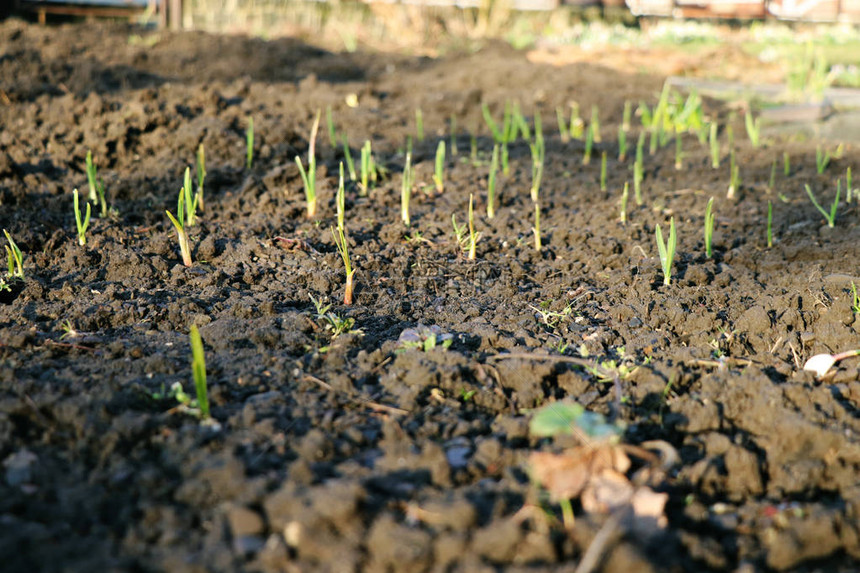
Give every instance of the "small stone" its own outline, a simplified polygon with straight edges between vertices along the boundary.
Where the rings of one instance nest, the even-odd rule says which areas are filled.
[[[237,505],[232,505],[227,512],[227,520],[229,524],[231,532],[234,538],[249,536],[260,534],[264,531],[265,527],[262,517],[256,512],[243,506]]]
[[[3,465],[6,469],[6,478],[7,484],[13,487],[19,486],[27,483],[32,480],[32,468],[38,459],[38,457],[27,449],[22,449],[17,452],[9,456],[4,460]]]

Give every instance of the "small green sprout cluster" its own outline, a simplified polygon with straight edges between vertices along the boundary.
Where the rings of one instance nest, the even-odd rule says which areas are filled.
[[[455,338],[452,334],[443,332],[437,325],[425,326],[420,324],[415,328],[411,328],[404,330],[398,338],[399,346],[395,353],[401,353],[407,350],[413,349],[425,352],[430,352],[438,348],[442,350],[447,350],[452,344]]]
[[[179,194],[177,209],[177,215],[175,216],[168,210],[165,211],[168,217],[174,226],[176,231],[183,263],[187,268],[192,266],[191,250],[188,233],[186,229],[185,210],[185,203],[182,189]]]
[[[7,255],[7,271],[6,278],[0,280],[0,290],[10,290],[9,283],[6,279],[13,280],[24,280],[23,261],[23,255],[20,249],[12,238],[9,232],[5,229],[3,231],[8,243],[5,247]]]
[[[184,175],[183,186],[179,192],[177,207],[177,215],[175,216],[169,211],[165,212],[176,230],[183,263],[186,267],[192,266],[192,262],[189,237],[187,228],[196,224],[196,210],[200,199],[201,189],[200,187],[196,194],[192,193],[192,185],[191,181],[190,168],[186,167]]]
[[[482,234],[475,232],[473,201],[473,194],[470,193],[468,213],[468,229],[464,226],[458,225],[456,218],[456,214],[452,214],[452,225],[454,232],[456,243],[460,249],[467,253],[467,258],[473,261],[476,257],[476,245]]]
[[[754,148],[758,148],[760,145],[760,117],[754,119],[751,112],[747,112],[745,115],[745,128],[750,141]]]
[[[569,123],[565,121],[565,115],[562,107],[556,107],[556,114],[559,132],[562,142],[566,143],[572,139],[580,140],[583,136],[585,127],[585,123],[580,116],[580,107],[578,102],[570,102],[569,106],[571,109]]]
[[[821,145],[816,146],[816,170],[819,175],[823,174],[829,164],[831,160],[831,155],[829,151],[823,149]]]
[[[316,319],[325,325],[326,330],[330,331],[332,340],[341,335],[351,333],[361,334],[361,329],[354,330],[355,321],[352,317],[344,318],[337,314],[330,311],[331,305],[323,305],[322,301],[315,299],[312,295],[308,295],[315,307],[316,315]]]

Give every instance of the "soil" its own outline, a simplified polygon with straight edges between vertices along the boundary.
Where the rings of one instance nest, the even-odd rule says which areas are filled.
[[[820,380],[801,366],[813,354],[854,349],[860,341],[851,285],[857,281],[858,203],[840,204],[835,228],[828,228],[805,194],[805,183],[829,204],[836,178],[859,163],[852,147],[817,175],[814,141],[771,140],[753,149],[731,105],[708,101],[706,111],[732,126],[742,184],[734,201],[726,198],[729,164],[725,129],[721,169],[711,170],[707,148],[685,135],[685,169],[674,170],[674,144],[645,157],[644,205],[630,199],[626,225],[619,221],[619,192],[631,175],[632,158],[618,162],[616,136],[626,101],[655,103],[663,77],[582,63],[551,66],[496,42],[434,58],[384,53],[336,53],[295,40],[262,40],[191,33],[153,35],[112,23],[43,28],[11,19],[0,24],[0,222],[24,253],[25,278],[0,295],[0,559],[4,571],[575,571],[590,549],[601,571],[853,571],[860,558],[860,361],[848,359]],[[624,426],[623,443],[677,451],[679,461],[648,487],[668,495],[665,522],[640,535],[610,514],[588,513],[574,500],[575,523],[565,531],[559,510],[529,479],[528,455],[576,445],[571,436],[530,437],[528,409],[570,399]],[[344,272],[332,238],[340,147],[331,148],[324,123],[318,141],[320,212],[309,221],[295,156],[306,157],[314,112],[329,107],[355,158],[367,138],[387,173],[365,197],[351,180],[346,187],[346,223],[356,274],[355,304],[343,306]],[[533,249],[530,151],[522,139],[510,146],[510,174],[499,176],[497,217],[485,217],[490,138],[481,118],[481,101],[500,119],[505,101],[518,101],[529,118],[540,110],[547,135],[547,161],[541,193],[543,250]],[[183,172],[202,142],[206,150],[205,210],[191,232],[193,267],[184,267],[165,209],[174,210]],[[76,243],[71,193],[88,189],[83,162],[91,149],[115,215],[92,219],[85,248]],[[203,335],[213,422],[203,423],[166,394],[176,381],[193,394],[189,329],[194,324]],[[555,128],[555,109],[573,100],[587,113],[599,103],[602,138],[590,165],[582,165],[583,141],[562,142]],[[672,217],[678,228],[678,253],[671,286],[664,286],[653,231]],[[448,137],[450,116],[457,117],[459,155],[448,154],[444,192],[435,192],[431,180],[436,143]],[[416,172],[410,228],[399,220],[404,143],[411,134]],[[475,261],[466,258],[452,236],[451,215],[464,223],[473,193],[479,242]],[[452,346],[425,351],[398,343],[401,333],[421,325],[452,335]],[[705,205],[714,196],[716,219],[713,258],[705,258],[702,235]],[[354,325],[334,338],[310,297]],[[256,120],[253,167],[245,168],[245,129],[248,116]],[[608,378],[565,358],[590,361],[616,372]],[[608,154],[607,192],[599,186],[601,151]],[[773,245],[768,248],[765,229],[769,201],[773,206]],[[427,136],[418,141],[414,116],[421,107]],[[478,162],[471,161],[469,131],[477,129]],[[767,188],[773,161],[779,159],[774,191]],[[782,175],[783,152],[791,154],[790,175]]]

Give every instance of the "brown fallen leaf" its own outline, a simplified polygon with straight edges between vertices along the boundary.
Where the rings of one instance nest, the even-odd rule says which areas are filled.
[[[610,444],[597,447],[579,446],[558,454],[546,452],[535,452],[531,454],[529,460],[534,479],[548,491],[552,500],[556,502],[579,497],[593,476],[600,474],[604,470],[613,470],[622,475],[630,468],[631,462],[622,449]]]
[[[634,493],[634,487],[624,475],[613,469],[607,468],[592,476],[587,486],[583,491],[580,500],[585,511],[589,513],[606,514],[629,503]]]

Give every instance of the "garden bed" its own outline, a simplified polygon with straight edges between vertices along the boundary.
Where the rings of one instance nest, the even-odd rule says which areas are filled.
[[[802,140],[768,140],[753,148],[733,107],[705,100],[702,111],[719,125],[720,167],[714,170],[708,144],[685,132],[681,169],[677,171],[674,141],[643,158],[642,206],[634,200],[632,165],[641,122],[633,116],[626,160],[617,159],[625,102],[657,104],[664,78],[581,63],[553,67],[496,43],[434,59],[384,53],[334,53],[294,40],[270,41],[187,33],[143,37],[127,27],[104,24],[46,29],[9,20],[0,25],[0,222],[23,252],[24,280],[10,278],[0,300],[0,559],[6,571],[493,571],[575,571],[593,561],[594,570],[852,570],[860,554],[860,361],[848,358],[821,379],[801,368],[810,355],[858,348],[857,197],[840,201],[832,229],[808,199],[806,184],[826,207],[857,157],[854,149]],[[615,451],[632,451],[629,469],[616,460],[600,470],[658,501],[646,508],[632,501],[609,508],[584,494],[561,506],[530,478],[543,453],[578,452],[571,470],[601,486],[593,451]],[[542,116],[546,152],[539,201],[542,250],[534,248],[531,143],[520,137],[509,144],[509,174],[498,173],[495,218],[487,218],[487,189],[493,143],[480,104],[500,123],[506,102],[516,102],[533,131],[536,111]],[[346,174],[344,219],[355,276],[354,303],[343,305],[345,272],[332,235],[343,135],[356,162],[366,139],[383,173],[366,191]],[[553,404],[565,413],[571,400],[606,418],[619,442],[530,432],[530,410]],[[194,170],[200,143],[206,148],[205,209],[189,231],[193,266],[184,267],[170,220],[186,166]],[[75,231],[71,190],[87,195],[86,152],[91,151],[113,213],[101,218],[96,204],[83,247]],[[181,405],[169,389],[178,381],[193,398],[190,327],[202,333],[212,419],[201,421],[193,404]],[[555,109],[570,119],[569,101],[577,101],[586,125],[597,105],[602,137],[584,166],[585,140],[560,138]],[[309,219],[296,155],[307,165],[311,124],[319,109],[323,118],[317,145],[318,214]],[[672,218],[677,229],[677,257],[667,286],[654,240],[656,224],[666,232]],[[474,195],[476,255],[471,261],[453,236],[452,215],[464,224]],[[414,171],[409,227],[401,219],[401,186],[409,137]],[[443,192],[432,183],[437,142],[447,142]],[[702,230],[710,196],[715,216],[712,256],[706,256]],[[741,181],[728,200],[730,125]],[[253,161],[247,166],[248,117],[254,120]],[[339,143],[330,145],[325,112],[329,107]],[[625,182],[631,185],[624,224],[619,203]],[[834,155],[818,174],[816,148]],[[606,152],[606,190],[601,189],[601,154]],[[451,145],[451,117],[456,122],[456,156]],[[417,132],[417,109],[422,111],[424,139]]]

